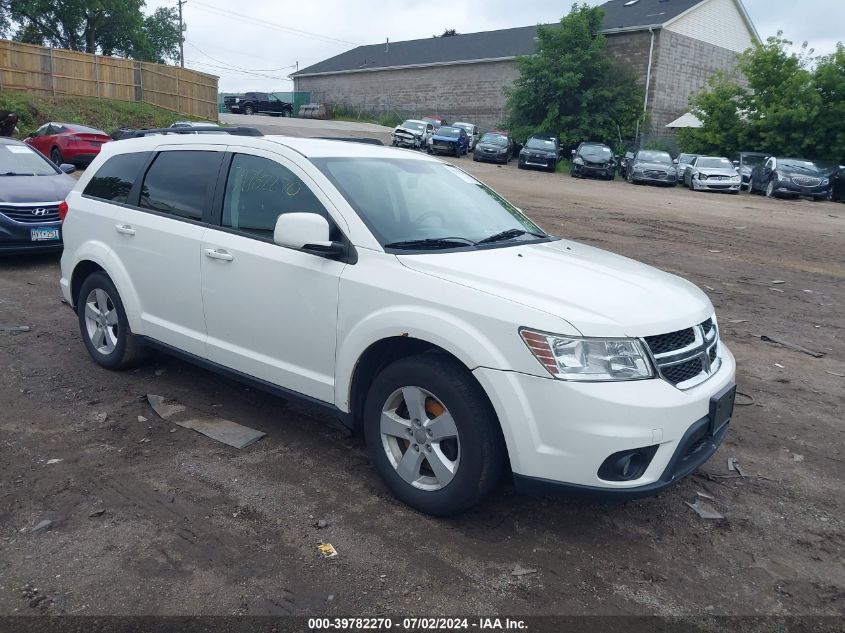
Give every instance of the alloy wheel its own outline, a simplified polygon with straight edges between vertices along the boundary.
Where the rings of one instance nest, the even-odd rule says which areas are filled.
[[[770,198],[774,197],[775,188],[775,184],[773,180],[769,182],[769,183],[766,190],[766,196]]]
[[[84,304],[84,314],[87,333],[93,346],[99,354],[108,355],[114,351],[118,340],[118,314],[114,302],[104,289],[96,288],[89,293]]]
[[[382,408],[380,427],[382,445],[389,462],[405,482],[420,490],[435,491],[444,488],[451,482],[458,470],[460,462],[460,444],[459,435],[454,419],[448,410],[435,395],[419,387],[407,386],[396,390],[387,399]]]

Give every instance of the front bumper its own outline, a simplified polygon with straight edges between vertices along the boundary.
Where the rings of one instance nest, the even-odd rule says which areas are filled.
[[[508,155],[507,151],[502,153],[486,151],[486,150],[476,147],[474,151],[474,155],[477,160],[503,163],[507,162]]]
[[[809,187],[798,185],[790,181],[781,181],[776,182],[775,193],[779,195],[796,196],[810,196],[816,198],[826,196],[830,188],[830,185]]]
[[[606,165],[602,166],[588,165],[573,165],[573,167],[579,175],[587,177],[593,177],[606,178],[615,174],[615,170],[612,166]]]
[[[667,173],[664,177],[663,175],[655,176],[647,175],[643,172],[631,171],[631,180],[636,183],[655,184],[672,185],[676,185],[678,181],[677,175],[672,173]]]
[[[448,143],[440,141],[434,141],[430,146],[433,153],[437,154],[446,153],[453,154],[460,151],[460,145],[453,143]]]
[[[63,247],[61,236],[61,222],[35,223],[25,223],[15,222],[0,213],[0,254],[17,254],[61,251]],[[58,229],[59,240],[33,241],[32,229]]]
[[[515,479],[522,487],[558,488],[625,497],[650,495],[691,473],[712,455],[724,438],[727,426],[710,439],[697,437],[707,445],[698,448],[692,458],[680,464],[689,437],[699,432],[709,419],[711,399],[735,384],[735,361],[729,350],[722,344],[722,367],[709,380],[685,392],[660,379],[626,382],[590,383],[569,382],[517,373],[480,368],[473,372],[490,398],[501,424]],[[642,475],[633,481],[608,481],[600,478],[598,472],[604,462],[615,453],[656,446],[656,452]]]
[[[405,148],[412,148],[417,149],[422,148],[424,144],[421,138],[416,138],[400,136],[397,135],[393,137],[394,144],[398,147]]]
[[[694,190],[699,191],[714,191],[721,192],[740,191],[741,185],[741,181],[738,180],[732,181],[702,180],[696,179],[692,180]]]
[[[524,167],[534,167],[552,170],[555,170],[557,165],[557,160],[552,157],[526,156],[524,155],[519,157],[519,163]]]

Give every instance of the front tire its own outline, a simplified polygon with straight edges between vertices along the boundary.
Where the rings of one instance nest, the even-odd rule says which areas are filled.
[[[246,105],[243,110],[244,114],[250,116],[255,114],[255,111],[252,105]]]
[[[117,290],[112,281],[103,272],[96,272],[87,277],[81,287],[77,301],[77,311],[82,339],[93,360],[103,367],[116,370],[129,368],[138,364],[144,358],[144,348],[130,330],[123,305]]]
[[[63,160],[61,152],[58,147],[53,147],[50,154],[52,162],[57,166],[62,164]]]
[[[495,414],[484,392],[464,366],[449,357],[434,352],[398,360],[380,372],[370,387],[364,410],[364,430],[370,459],[391,492],[404,503],[424,513],[437,516],[449,516],[465,511],[489,495],[499,482],[505,466],[504,444]]]
[[[775,187],[775,183],[774,179],[769,181],[765,193],[766,197],[771,198],[776,198]]]

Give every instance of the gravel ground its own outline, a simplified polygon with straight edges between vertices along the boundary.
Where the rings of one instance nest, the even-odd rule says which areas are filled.
[[[552,232],[639,259],[691,279],[707,291],[716,305],[724,338],[737,357],[742,402],[725,445],[700,472],[656,498],[615,506],[519,497],[507,483],[488,503],[456,519],[438,520],[419,515],[391,499],[370,466],[361,442],[327,419],[166,356],[156,356],[140,370],[114,374],[94,366],[82,346],[74,314],[60,302],[57,256],[17,257],[0,260],[0,325],[28,325],[31,332],[0,334],[0,614],[446,614],[450,613],[695,615],[710,614],[842,615],[845,611],[843,403],[845,399],[845,321],[845,206],[639,187],[478,164],[464,157],[459,163],[496,188]],[[265,439],[240,452],[157,418],[143,398],[153,392],[267,432]],[[704,521],[685,505],[700,492],[711,495],[725,521]],[[760,341],[761,334],[824,352],[821,359]],[[738,458],[745,478],[726,479],[728,457]],[[315,549],[320,542],[332,543],[340,555],[324,560]]]

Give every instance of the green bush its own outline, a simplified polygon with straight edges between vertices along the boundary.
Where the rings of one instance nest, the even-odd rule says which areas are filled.
[[[59,97],[41,96],[24,92],[0,91],[0,110],[8,110],[16,113],[19,117],[18,125],[19,135],[22,139],[43,124],[50,121],[84,124],[110,133],[119,127],[144,128],[167,127],[177,120],[202,120],[198,118],[173,112],[144,103],[128,102],[91,97]]]

